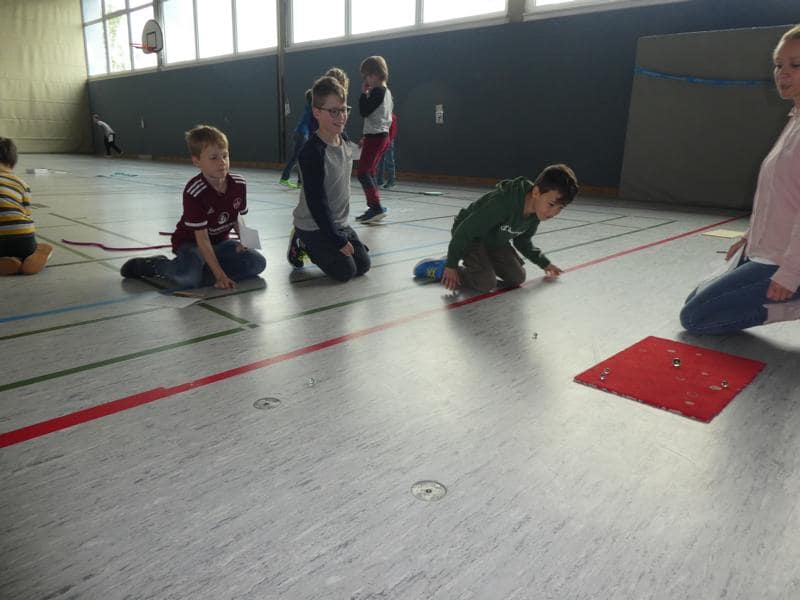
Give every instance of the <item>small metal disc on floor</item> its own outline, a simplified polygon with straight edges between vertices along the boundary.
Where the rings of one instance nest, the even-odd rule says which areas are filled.
[[[412,485],[411,492],[413,496],[420,500],[427,501],[436,501],[440,500],[446,495],[447,491],[445,486],[439,482],[427,480],[429,481],[419,481]]]
[[[263,410],[270,409],[274,408],[280,405],[281,401],[277,398],[271,397],[265,397],[257,400],[253,403],[254,408]]]

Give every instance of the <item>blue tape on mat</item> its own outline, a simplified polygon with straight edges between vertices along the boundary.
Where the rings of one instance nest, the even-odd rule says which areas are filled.
[[[634,74],[655,78],[679,81],[695,84],[728,87],[732,86],[749,87],[758,87],[773,84],[772,80],[730,80],[701,78],[697,77],[676,75],[654,71],[639,67],[635,67]]]

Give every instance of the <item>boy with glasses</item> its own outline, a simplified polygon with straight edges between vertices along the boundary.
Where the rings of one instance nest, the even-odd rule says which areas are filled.
[[[326,275],[343,283],[368,271],[371,265],[367,247],[361,242],[356,233],[348,224],[352,163],[358,147],[347,138],[344,130],[350,108],[346,104],[346,92],[336,79],[327,75],[315,81],[312,91],[313,114],[320,126],[300,151],[299,160],[303,183],[298,204],[293,213],[294,230],[287,255],[290,263],[297,267],[303,266],[300,255],[303,251]]]

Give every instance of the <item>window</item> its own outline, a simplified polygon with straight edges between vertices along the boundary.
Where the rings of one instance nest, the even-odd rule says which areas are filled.
[[[229,0],[196,0],[198,34],[199,44],[199,58],[206,58],[229,54],[233,54],[233,32],[232,5]]]
[[[130,44],[141,44],[141,33],[146,21],[153,18],[155,0],[81,0],[88,75],[93,76],[122,72],[137,69],[156,67],[158,63],[156,54],[147,55]]]
[[[418,30],[427,25],[459,20],[503,16],[507,14],[509,0],[295,0],[291,1],[291,44],[339,38],[349,39],[354,36],[383,31],[403,29]]]
[[[124,10],[125,10],[126,6],[126,0],[104,0],[104,12],[106,15]]]
[[[165,43],[165,59],[167,63],[174,63],[194,60],[196,56],[193,5],[193,0],[165,0],[162,9]]]
[[[436,22],[496,13],[504,14],[507,9],[507,4],[506,0],[459,0],[459,2],[453,2],[450,0],[423,0],[423,23],[431,23]]]
[[[292,23],[293,29],[292,42],[297,43],[341,37],[345,36],[345,0],[292,0]]]
[[[106,36],[108,47],[109,62],[110,72],[116,72],[131,69],[131,50],[128,26],[128,17],[125,13],[124,15],[106,20]]]
[[[102,7],[101,0],[82,0],[83,19],[85,23],[91,21],[98,19],[102,16]]]
[[[237,51],[242,52],[253,51],[253,50],[277,47],[277,13],[276,0],[235,0],[236,14]]]
[[[86,26],[84,32],[89,76],[107,74],[106,53],[106,49],[103,23],[99,22],[94,24]]]
[[[416,22],[416,0],[351,0],[351,33],[355,35],[383,30],[414,26]]]
[[[145,24],[148,20],[153,19],[153,6],[148,6],[130,13],[131,42],[135,43],[142,43],[141,35]],[[139,49],[134,48],[133,57],[133,65],[134,69],[157,67],[157,55],[154,53],[147,54]]]

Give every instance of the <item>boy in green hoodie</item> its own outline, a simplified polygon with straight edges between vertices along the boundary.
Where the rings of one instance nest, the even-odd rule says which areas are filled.
[[[547,166],[533,182],[523,177],[500,181],[494,189],[460,211],[455,219],[446,259],[424,259],[414,267],[414,277],[440,282],[450,291],[463,286],[485,293],[494,288],[499,278],[504,286],[518,287],[526,280],[526,273],[517,251],[529,260],[543,269],[548,277],[558,277],[562,272],[531,242],[540,222],[554,217],[573,200],[578,190],[578,182],[572,169],[562,164]],[[458,265],[463,258],[463,266]]]

